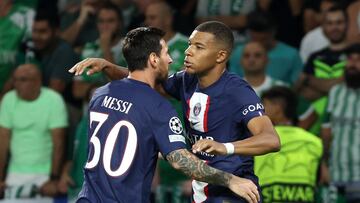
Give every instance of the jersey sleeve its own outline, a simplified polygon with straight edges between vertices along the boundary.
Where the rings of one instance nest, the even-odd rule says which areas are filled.
[[[54,107],[55,108],[51,108],[51,111],[49,119],[48,127],[51,129],[59,128],[63,128],[68,126],[68,117],[66,108],[65,103],[62,98],[58,93],[54,92],[53,91],[52,98],[52,103]]]
[[[186,142],[181,121],[178,117],[176,111],[172,108],[170,103],[167,101],[159,105],[159,108],[155,111],[158,111],[154,120],[154,125],[153,123],[155,139],[160,151],[164,157],[171,152],[178,149],[182,149],[186,148]]]
[[[13,127],[12,117],[12,113],[15,101],[13,101],[14,96],[14,92],[10,92],[6,94],[5,95],[1,103],[0,104],[0,125],[1,127],[9,129]]]
[[[182,78],[183,78],[185,73],[184,71],[180,71],[180,72],[175,73],[169,76],[166,82],[163,83],[163,87],[166,92],[166,93],[179,100],[180,100],[180,94],[182,82],[183,81]]]
[[[233,102],[235,102],[235,107],[234,112],[235,120],[239,123],[245,126],[246,126],[249,121],[253,118],[264,115],[264,107],[260,100],[260,99],[256,94],[254,90],[245,82],[241,82],[243,83],[232,85],[231,84],[232,88],[228,88],[228,91],[231,96]]]

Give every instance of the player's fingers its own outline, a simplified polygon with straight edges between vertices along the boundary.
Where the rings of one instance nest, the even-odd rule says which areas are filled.
[[[250,196],[246,193],[243,195],[244,200],[245,198],[247,202],[252,203],[253,203],[253,202]]]
[[[216,152],[216,148],[214,146],[210,146],[206,151],[207,153],[211,153]]]
[[[256,199],[257,201],[255,202],[260,202],[260,194],[258,189],[257,188],[256,186],[254,191],[253,189],[254,195],[255,193]]]
[[[90,59],[92,58],[87,58],[86,60],[81,62],[77,68],[76,73],[79,75],[83,74],[84,70],[88,67],[95,66],[95,64],[94,60]]]
[[[257,203],[258,201],[257,202],[257,197],[256,196],[252,190],[250,190],[249,195],[252,201],[252,202]]]
[[[81,70],[84,65],[84,63],[85,63],[90,59],[88,58],[86,59],[85,59],[79,62],[72,67],[69,71],[70,73],[74,73],[75,75],[79,75],[79,71]]]

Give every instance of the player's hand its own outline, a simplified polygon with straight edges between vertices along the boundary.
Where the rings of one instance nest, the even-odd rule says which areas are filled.
[[[226,149],[224,145],[224,144],[212,140],[206,139],[202,139],[198,141],[192,146],[192,149],[193,153],[201,152],[205,152],[210,154],[221,155],[226,155],[227,153]]]
[[[329,169],[327,165],[323,160],[321,164],[320,176],[319,180],[320,184],[324,185],[328,185],[330,181]]]
[[[247,200],[247,202],[252,203],[258,203],[260,200],[260,195],[257,187],[251,180],[243,178],[238,177],[233,175],[231,179],[230,180],[229,189],[230,189],[235,193],[241,197]]]
[[[54,181],[50,180],[46,182],[41,186],[40,190],[39,190],[41,195],[46,196],[53,197],[57,195],[58,193],[58,189],[57,184],[58,186],[58,181]]]
[[[99,58],[87,58],[83,60],[74,65],[69,71],[70,73],[74,73],[76,75],[81,75],[87,67],[88,68],[90,69],[86,72],[87,75],[91,75],[95,73],[100,72],[106,67],[109,62],[108,63],[105,59]]]
[[[75,184],[73,180],[69,175],[70,174],[64,173],[61,177],[57,184],[58,190],[60,193],[65,194],[67,193],[69,186],[74,186]]]
[[[6,183],[4,181],[0,181],[0,199],[3,199],[4,197],[6,187]]]
[[[81,7],[80,14],[77,20],[77,22],[81,25],[83,25],[87,20],[89,16],[89,15],[94,14],[96,13],[94,12],[96,12],[94,7],[90,5],[85,2],[83,2]]]

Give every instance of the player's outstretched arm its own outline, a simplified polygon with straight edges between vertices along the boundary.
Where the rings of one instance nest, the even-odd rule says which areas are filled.
[[[226,172],[210,167],[206,163],[199,159],[186,149],[180,149],[169,153],[166,157],[169,162],[174,168],[183,172],[188,176],[200,181],[223,186],[227,187],[233,191],[233,192],[242,197],[251,203],[256,203],[260,201],[260,196],[256,185],[250,180],[238,177]]]
[[[202,151],[212,154],[224,155],[229,154],[247,155],[252,156],[265,154],[271,152],[280,151],[280,141],[279,137],[272,124],[270,120],[267,116],[261,116],[251,119],[248,123],[248,128],[252,135],[252,136],[246,139],[237,141],[230,143],[220,143],[215,141],[204,139],[198,141],[191,147],[194,153]]]
[[[70,73],[74,73],[76,75],[81,75],[85,70],[86,68],[90,69],[86,72],[89,76],[95,73],[103,71],[107,76],[109,79],[114,80],[121,79],[127,77],[129,71],[125,68],[112,63],[104,59],[100,58],[87,58],[83,60],[74,65],[69,71]]]

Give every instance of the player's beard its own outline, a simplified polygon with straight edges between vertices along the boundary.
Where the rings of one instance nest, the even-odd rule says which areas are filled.
[[[356,89],[360,88],[360,71],[355,70],[353,71],[345,70],[345,81],[347,86],[351,88]]]

